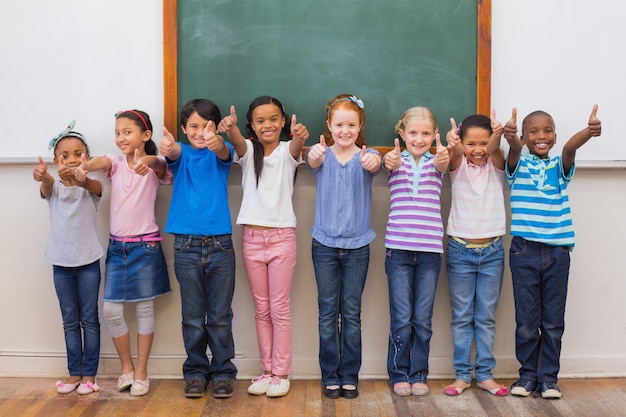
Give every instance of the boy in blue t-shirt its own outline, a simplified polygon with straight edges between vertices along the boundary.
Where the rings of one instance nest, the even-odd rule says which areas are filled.
[[[513,109],[511,120],[504,126],[504,135],[510,146],[506,167],[506,172],[511,190],[510,200],[511,210],[511,232],[512,238],[509,260],[512,276],[516,316],[516,356],[521,365],[519,369],[519,378],[511,387],[511,394],[524,397],[539,389],[543,398],[561,398],[561,393],[556,384],[560,365],[561,340],[564,330],[564,319],[571,251],[574,245],[574,236],[567,187],[574,173],[576,151],[591,138],[601,134],[601,122],[596,116],[598,106],[594,105],[587,127],[574,135],[564,146],[561,156],[551,157],[547,154],[556,142],[555,124],[553,118],[544,111],[531,112],[522,122],[522,137],[517,137],[516,108]],[[529,153],[521,154],[523,145],[527,146]]]

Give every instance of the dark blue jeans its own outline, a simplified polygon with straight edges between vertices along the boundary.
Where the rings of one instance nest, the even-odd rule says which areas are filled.
[[[540,383],[545,382],[557,382],[557,377],[560,367],[560,357],[562,337],[564,330],[564,320],[570,261],[570,253],[567,247],[551,246],[526,240],[520,237],[513,237],[510,249],[510,265],[512,276],[516,316],[516,356],[521,365],[519,372],[520,378]]]
[[[67,357],[69,376],[95,376],[97,372],[100,350],[100,325],[98,313],[98,297],[101,277],[99,260],[88,265],[77,267],[69,267],[53,266],[53,272],[54,284],[62,315]]]
[[[235,354],[232,327],[233,314],[232,305],[235,282],[235,257],[231,235],[207,236],[175,235],[174,246],[174,265],[176,276],[180,286],[182,307],[182,332],[187,358],[182,366],[185,381],[197,379],[207,383],[221,378],[235,379],[237,370],[232,361]],[[213,355],[210,362],[207,355],[207,345]]]
[[[320,339],[319,358],[322,377],[321,382],[323,386],[340,385],[358,385],[358,375],[362,361],[361,320],[361,299],[366,280],[370,254],[369,245],[356,249],[345,249],[326,247],[313,238],[312,247],[312,257],[318,290],[319,322],[319,335]]]
[[[387,249],[387,254],[385,260],[385,268],[388,280],[390,308],[390,329],[387,367],[392,385],[399,382],[418,383],[426,383],[429,369],[428,364],[430,341],[432,334],[432,316],[436,291],[442,260],[442,254],[438,253],[420,252],[403,250]]]

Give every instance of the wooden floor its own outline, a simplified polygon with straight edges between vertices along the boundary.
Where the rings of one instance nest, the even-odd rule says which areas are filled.
[[[386,416],[390,417],[427,416],[548,416],[602,417],[626,416],[626,378],[578,379],[565,379],[558,381],[564,397],[559,400],[547,400],[540,398],[496,397],[474,386],[457,397],[448,397],[441,392],[450,380],[430,380],[431,394],[425,397],[398,397],[392,393],[387,380],[362,380],[359,386],[360,396],[353,400],[340,399],[332,400],[320,395],[320,380],[292,380],[290,393],[285,397],[273,399],[248,395],[246,390],[249,382],[241,380],[236,382],[235,393],[232,398],[219,400],[207,395],[200,399],[188,399],[183,396],[184,381],[180,380],[152,380],[150,393],[143,397],[133,398],[127,393],[118,393],[115,388],[116,381],[112,379],[102,379],[98,381],[102,388],[100,392],[82,396],[75,393],[58,395],[54,386],[55,380],[47,378],[0,378],[0,417],[32,416],[50,417],[107,416],[148,416],[152,417],[171,416],[250,416],[254,417],[273,416],[362,416],[367,417]],[[513,380],[501,380],[507,385]]]

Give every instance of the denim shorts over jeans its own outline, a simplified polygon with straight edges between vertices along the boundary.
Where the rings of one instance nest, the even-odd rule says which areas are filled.
[[[62,316],[66,347],[68,370],[70,376],[93,376],[97,374],[100,349],[100,325],[98,311],[98,297],[101,278],[100,261],[98,260],[90,264],[77,267],[69,267],[53,266],[54,285],[58,298]]]
[[[319,320],[319,359],[322,376],[321,380],[322,386],[341,385],[358,385],[358,375],[362,361],[361,318],[361,299],[366,280],[369,263],[370,251],[369,245],[354,249],[345,249],[328,247],[313,239],[312,244],[312,257],[318,290]]]
[[[182,235],[176,234],[174,241],[174,265],[176,277],[180,286],[182,309],[182,327],[183,339],[187,357],[183,365],[184,379],[188,382],[195,379],[206,383],[220,379],[235,379],[237,370],[232,361],[235,354],[232,327],[233,314],[232,309],[235,281],[235,257],[231,235],[205,236]],[[207,345],[213,355],[210,362],[207,355]]]
[[[452,314],[451,327],[454,345],[453,365],[457,378],[469,384],[472,379],[472,371],[475,371],[477,381],[482,382],[493,378],[492,371],[496,364],[493,349],[495,334],[495,314],[500,295],[503,279],[505,257],[502,239],[499,238],[486,247],[470,248],[450,237],[446,252],[446,262],[449,292]],[[470,357],[472,344],[475,340],[475,370]]]
[[[516,355],[521,366],[519,370],[520,379],[541,383],[556,383],[560,365],[560,353],[565,324],[564,320],[570,262],[570,252],[568,247],[553,246],[526,240],[520,237],[513,237],[511,244],[509,261],[511,270],[516,316]]]
[[[441,267],[442,257],[441,253],[422,252],[392,249],[387,249],[385,261],[385,268],[388,280],[390,308],[390,326],[387,368],[391,383],[405,382],[412,383],[427,383],[430,341],[432,334],[432,316],[437,284]]]

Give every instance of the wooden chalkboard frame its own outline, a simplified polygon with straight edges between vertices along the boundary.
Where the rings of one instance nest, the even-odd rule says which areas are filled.
[[[163,0],[163,25],[164,97],[164,124],[170,132],[177,132],[179,127],[178,118],[178,66],[177,37],[178,31],[177,0]],[[476,97],[476,113],[490,114],[491,74],[491,36],[492,0],[477,0],[477,58]],[[384,153],[391,147],[375,147]]]

